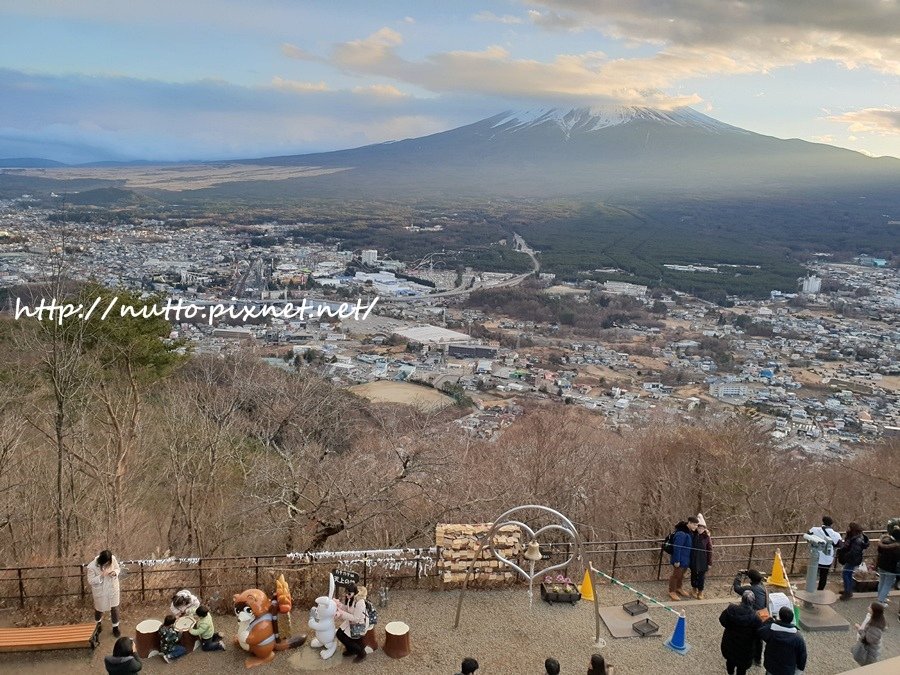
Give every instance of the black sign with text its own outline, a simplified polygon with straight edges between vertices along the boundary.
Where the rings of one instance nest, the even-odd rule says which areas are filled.
[[[333,569],[332,572],[336,586],[346,586],[350,584],[356,584],[359,580],[359,574],[356,573],[349,570],[337,569]]]

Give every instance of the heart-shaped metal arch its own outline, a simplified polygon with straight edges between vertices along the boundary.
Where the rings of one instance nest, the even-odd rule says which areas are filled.
[[[551,571],[565,567],[576,557],[581,561],[581,539],[573,523],[561,513],[548,507],[536,505],[527,505],[510,509],[497,518],[485,538],[480,538],[479,542],[483,547],[485,540],[493,557],[512,568],[531,583],[537,578]],[[531,543],[542,533],[551,530],[563,531],[574,542],[574,550],[565,562],[545,568],[535,573],[527,573],[519,566],[498,553],[494,545],[494,539],[499,530],[508,524],[519,527],[529,534]],[[539,512],[550,515],[560,521],[540,528],[536,531],[526,524],[518,520],[510,519],[511,515],[521,511]],[[474,557],[469,563],[460,593],[453,627],[458,629],[463,600],[468,584],[468,580],[475,562]],[[595,630],[595,647],[601,648],[606,644],[600,637],[599,594],[595,593],[593,598]],[[587,571],[592,587],[596,586],[592,567],[588,564]]]
[[[488,537],[488,542],[491,553],[496,559],[514,569],[525,579],[531,582],[549,572],[567,567],[572,561],[577,553],[578,537],[576,532],[561,524],[549,524],[540,528],[536,531],[526,524],[517,520],[505,520],[495,525]],[[493,533],[501,527],[515,524],[529,535],[529,542],[538,540],[539,535],[548,531],[555,530],[563,532],[574,545],[575,549],[566,560],[558,564],[543,568],[535,572],[527,572],[518,565],[501,554],[495,547]],[[518,507],[522,509],[531,507]]]

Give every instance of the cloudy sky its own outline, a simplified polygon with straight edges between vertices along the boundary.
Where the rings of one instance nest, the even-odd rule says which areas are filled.
[[[497,0],[438,2],[403,0],[5,0],[0,5],[0,157],[46,157],[69,162],[134,158],[172,160],[263,156],[343,148],[437,132],[508,110],[544,106],[646,105],[665,109],[686,104],[725,122],[770,135],[829,143],[877,155],[900,155],[900,0]]]

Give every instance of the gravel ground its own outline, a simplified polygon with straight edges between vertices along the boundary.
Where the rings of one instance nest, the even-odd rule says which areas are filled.
[[[459,630],[451,628],[459,592],[393,591],[388,606],[379,610],[378,641],[383,639],[383,625],[392,620],[403,620],[411,626],[411,655],[399,661],[388,658],[379,650],[358,665],[336,655],[329,664],[331,672],[386,673],[455,673],[463,656],[474,656],[482,664],[478,675],[514,675],[543,672],[543,660],[550,655],[561,661],[563,673],[584,673],[594,646],[593,604],[583,601],[574,606],[541,603],[538,592],[530,609],[526,588],[501,591],[470,591],[465,598]],[[725,604],[693,604],[686,602],[688,654],[681,657],[662,646],[674,629],[675,615],[657,608],[650,615],[661,627],[659,637],[612,640],[601,623],[601,633],[607,644],[601,651],[616,668],[616,675],[697,675],[725,673],[719,647],[721,629],[717,619]],[[100,648],[93,655],[86,650],[34,653],[0,654],[0,673],[45,674],[103,673],[102,656],[111,652],[113,640],[106,624]],[[852,630],[844,633],[804,633],[810,657],[806,675],[836,675],[856,666],[849,653],[856,637]],[[243,672],[243,651],[230,647],[225,653],[203,653],[198,651],[169,666],[157,658],[145,660],[144,673],[158,673],[212,675]],[[300,650],[278,654],[275,661],[258,672],[275,674],[301,672],[309,657]],[[892,599],[882,658],[900,656],[900,623],[897,619],[897,593]],[[861,621],[871,598],[860,597],[835,606],[851,623]],[[124,607],[123,629],[129,634],[136,619],[160,614],[160,607]],[[619,587],[603,586],[599,589],[602,606],[619,605],[635,597]],[[707,597],[731,598],[726,581],[708,582]],[[235,632],[233,617],[221,616],[215,618],[217,629],[230,638]],[[665,590],[663,584],[649,583],[635,586],[660,599]],[[10,625],[11,616],[4,612],[0,625]],[[305,611],[298,611],[297,618],[305,616]],[[761,668],[750,672],[762,675]]]

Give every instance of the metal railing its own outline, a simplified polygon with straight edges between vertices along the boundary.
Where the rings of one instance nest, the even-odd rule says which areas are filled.
[[[269,575],[275,576],[282,573],[296,582],[320,573],[324,579],[330,568],[341,567],[359,571],[361,583],[365,585],[374,579],[384,583],[427,578],[435,564],[436,558],[432,551],[388,559],[388,565],[395,564],[399,569],[384,568],[385,558],[370,551],[349,561],[338,558],[311,560],[289,554],[150,560],[120,561],[120,594],[139,597],[141,601],[165,596],[184,588],[196,589],[201,597],[219,589],[239,590],[250,586],[257,587],[270,583]],[[58,600],[77,598],[83,603],[92,596],[86,580],[85,566],[80,564],[0,567],[0,606],[16,605],[23,609],[28,602],[40,600]]]
[[[433,578],[441,574],[437,564],[441,557],[441,549],[407,549],[400,555],[386,558],[383,551],[335,552],[326,559],[310,559],[293,554],[168,559],[164,561],[119,561],[128,573],[122,575],[120,586],[122,595],[138,596],[142,601],[187,588],[197,589],[201,597],[212,591],[224,588],[232,590],[268,582],[267,574],[278,572],[300,582],[316,573],[326,574],[325,566],[347,568],[358,572],[364,586],[373,581],[386,583]],[[776,549],[780,549],[788,577],[805,570],[807,557],[802,533],[782,533],[721,536],[713,538],[713,564],[707,578],[731,578],[738,569],[757,568],[765,574],[771,569]],[[24,608],[29,601],[77,598],[83,603],[91,596],[82,564],[0,567],[0,606],[17,605]],[[662,550],[660,537],[632,540],[583,542],[583,556],[612,577],[633,581],[661,580],[670,558]],[[566,559],[571,553],[571,543],[541,545],[545,556]],[[882,532],[866,532],[872,543],[863,553],[867,563],[875,557],[876,543]]]

